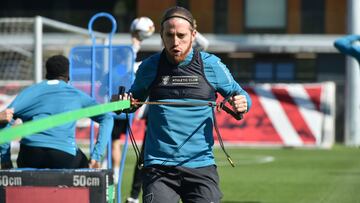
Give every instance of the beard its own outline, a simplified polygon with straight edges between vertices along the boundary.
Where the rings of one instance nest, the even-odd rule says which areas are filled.
[[[168,48],[165,48],[166,55],[168,60],[172,63],[174,64],[178,64],[183,61],[184,61],[186,57],[189,53],[192,47],[192,43],[189,43],[189,44],[186,48],[180,55],[176,55],[170,51],[169,50]]]

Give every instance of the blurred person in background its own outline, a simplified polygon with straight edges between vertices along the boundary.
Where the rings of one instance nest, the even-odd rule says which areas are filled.
[[[118,183],[119,175],[119,171],[121,160],[121,142],[120,140],[121,136],[127,133],[127,121],[124,115],[118,115],[114,117],[114,127],[112,133],[112,156],[114,176],[115,183]],[[153,22],[150,18],[146,17],[140,17],[133,20],[130,27],[132,46],[133,51],[135,56],[135,60],[139,51],[141,47],[141,43],[146,39],[150,37],[154,33],[155,29]],[[138,67],[141,62],[137,62],[135,61],[134,65],[133,69],[135,73]]]

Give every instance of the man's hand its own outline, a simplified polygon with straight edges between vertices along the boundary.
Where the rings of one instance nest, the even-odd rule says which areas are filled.
[[[101,168],[101,166],[100,162],[97,161],[93,159],[92,158],[89,164],[89,168]]]
[[[134,112],[137,108],[141,107],[137,104],[135,103],[139,100],[133,98],[131,93],[127,94],[129,93],[123,93],[125,94],[117,95],[112,95],[111,100],[111,102],[123,100],[130,100],[131,106],[131,108],[127,110],[123,110],[115,111],[116,114],[121,114],[123,112]]]
[[[247,113],[248,109],[247,105],[247,101],[246,96],[242,95],[235,95],[230,98],[230,102],[232,105],[234,111],[240,113]]]
[[[0,112],[0,123],[8,123],[12,120],[14,112],[14,109],[12,108],[8,109],[3,110],[5,111]]]

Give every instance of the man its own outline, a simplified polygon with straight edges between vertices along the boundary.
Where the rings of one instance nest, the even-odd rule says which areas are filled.
[[[149,101],[158,104],[149,106],[147,132],[145,140],[144,158],[143,201],[155,203],[165,202],[170,203],[179,201],[186,202],[220,202],[222,194],[219,188],[218,176],[212,149],[214,143],[213,134],[213,107],[209,104],[214,104],[216,99],[216,93],[220,93],[225,98],[229,98],[235,112],[244,114],[250,109],[251,101],[249,96],[232,77],[227,68],[217,57],[208,53],[195,51],[192,47],[196,34],[194,19],[189,11],[181,7],[174,7],[167,10],[162,18],[160,35],[165,49],[160,53],[154,55],[143,61],[138,70],[129,94],[125,94],[119,99],[130,99],[135,106],[137,101],[144,101],[149,95]]]
[[[144,141],[141,147],[140,154],[141,160],[139,159],[134,168],[134,173],[131,188],[130,195],[131,196],[126,199],[126,203],[138,203],[139,201],[139,196],[141,191],[142,181],[142,175],[143,177],[142,169],[143,168],[139,167],[140,162],[143,158],[142,159],[144,152]],[[194,42],[192,45],[194,50],[203,51],[207,49],[209,45],[209,41],[201,34],[197,31]],[[146,120],[148,109],[148,105],[143,105],[138,111],[136,115],[137,120],[138,119],[144,119],[147,124]],[[146,127],[144,137],[145,139],[146,131]],[[145,126],[147,125],[146,123]]]
[[[76,122],[72,122],[43,131],[21,139],[19,152],[17,162],[18,167],[41,168],[100,168],[100,161],[105,151],[105,147],[113,126],[113,117],[109,114],[99,115],[91,118],[95,121],[99,123],[99,135],[93,151],[92,150],[90,164],[81,150],[77,147],[75,139],[75,126]],[[8,108],[14,110],[13,115],[14,119],[19,118],[24,122],[35,120],[61,113],[91,106],[96,105],[96,101],[86,94],[75,88],[67,83],[69,79],[69,62],[67,58],[61,55],[57,55],[49,58],[46,63],[46,80],[27,88],[20,92]],[[1,166],[9,166],[10,158],[10,143],[0,145]]]

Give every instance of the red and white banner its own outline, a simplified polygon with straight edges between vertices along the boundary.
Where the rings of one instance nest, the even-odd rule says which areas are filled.
[[[218,115],[218,120],[219,126],[222,132],[224,141],[228,141],[231,143],[245,145],[268,145],[291,146],[319,146],[328,147],[332,145],[334,141],[334,117],[335,85],[331,83],[322,83],[320,84],[259,84],[245,88],[252,98],[252,108],[242,121],[238,122],[223,113]]]
[[[292,146],[331,147],[334,142],[335,125],[334,121],[335,117],[335,84],[330,82],[324,83],[298,84],[258,84],[245,87],[245,90],[249,93],[252,100],[252,109],[245,115],[243,120],[237,121],[225,112],[220,112],[216,113],[217,123],[221,133],[224,142],[228,145],[261,146]],[[23,87],[22,85],[11,84],[0,86],[0,110],[3,110],[6,106],[15,96],[19,89]],[[132,128],[133,133],[138,141],[141,142],[144,134],[145,126],[144,120],[133,119]],[[77,137],[80,139],[89,137],[89,120],[85,120],[78,121]]]

